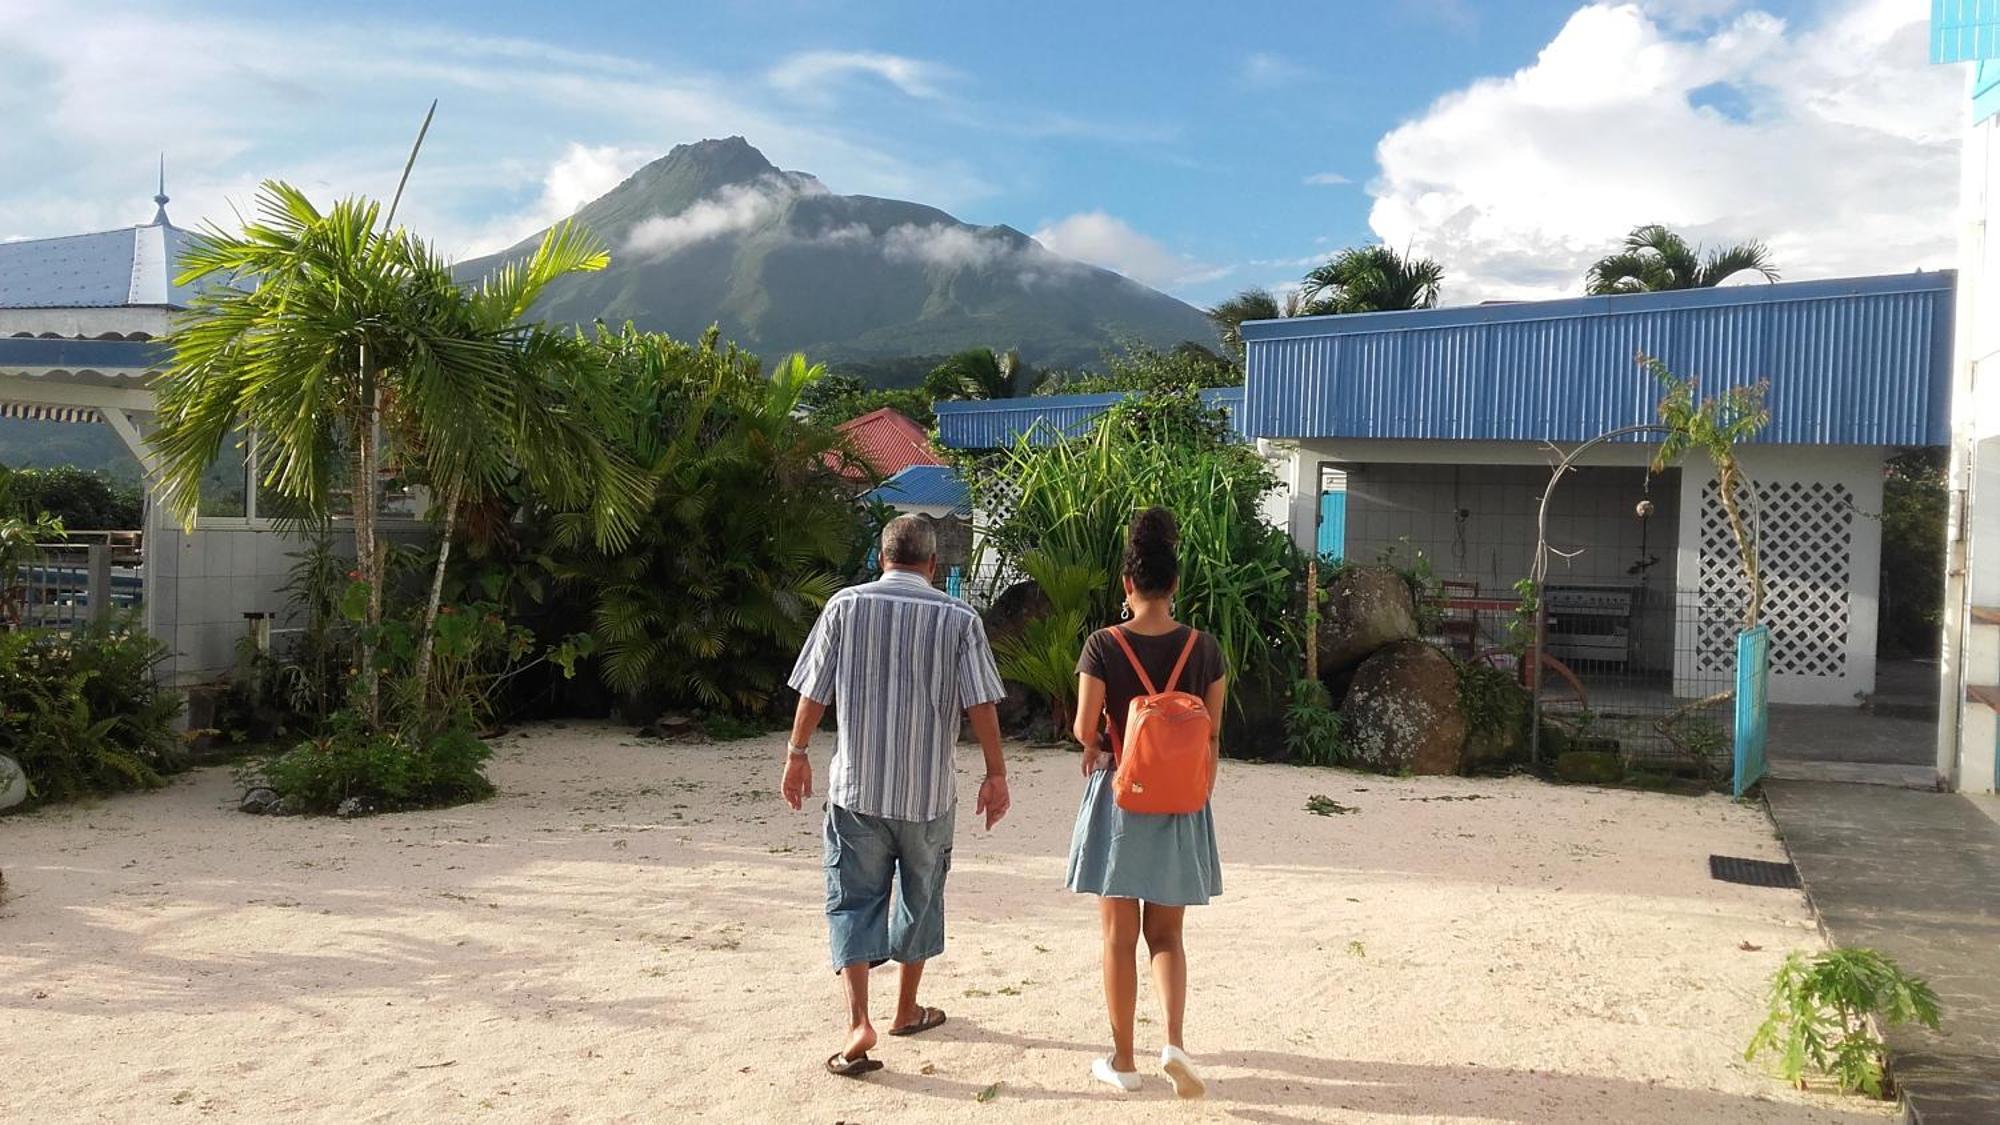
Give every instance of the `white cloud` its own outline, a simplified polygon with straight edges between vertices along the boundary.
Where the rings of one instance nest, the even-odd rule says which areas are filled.
[[[1672,24],[1635,5],[1592,4],[1577,11],[1533,64],[1505,78],[1486,79],[1446,96],[1380,141],[1370,226],[1387,243],[1443,262],[1449,302],[1576,293],[1587,265],[1639,223],[1663,222],[1702,242],[1764,239],[1788,279],[1889,272],[1951,264],[1962,76],[1924,63],[1925,12],[1899,0],[1853,0],[1815,26],[1799,29],[1763,12],[1747,11],[1695,33],[1684,30],[1687,17],[1715,18],[1720,6],[1696,1],[1677,4]],[[1728,93],[1729,110],[1698,102],[1717,89]]]
[[[1015,248],[1000,238],[984,235],[975,230],[941,224],[918,225],[903,224],[890,229],[882,239],[883,255],[892,261],[917,262],[929,266],[949,268],[984,268],[1015,254]]]
[[[766,176],[752,184],[730,185],[675,214],[651,217],[636,224],[627,237],[625,251],[649,257],[665,256],[686,247],[727,234],[748,231],[775,219],[787,203],[801,195],[823,190],[811,181]]]
[[[870,52],[808,51],[790,56],[771,69],[766,77],[773,86],[786,91],[819,95],[829,86],[851,75],[871,76],[893,86],[907,96],[934,101],[944,97],[942,83],[953,75],[948,68],[926,61],[888,53]]]
[[[1333,186],[1346,185],[1353,182],[1348,176],[1335,172],[1328,171],[1311,174],[1305,177],[1303,183],[1310,186]]]
[[[1054,253],[1111,269],[1143,284],[1158,287],[1193,284],[1215,280],[1232,271],[1227,267],[1214,267],[1176,253],[1112,215],[1100,210],[1074,214],[1036,230],[1034,240]]]
[[[402,17],[365,20],[274,6],[179,9],[167,16],[152,5],[111,0],[85,5],[50,0],[0,0],[0,39],[8,61],[0,73],[0,167],[34,167],[38,174],[0,181],[0,237],[66,234],[144,221],[152,214],[153,161],[166,149],[171,216],[183,226],[230,221],[263,177],[290,179],[320,202],[348,194],[390,195],[425,106],[437,96],[440,109],[398,216],[457,257],[505,246],[557,216],[557,208],[639,161],[683,142],[733,133],[745,134],[779,165],[811,168],[847,191],[917,199],[952,208],[993,194],[992,179],[961,160],[906,158],[839,122],[801,116],[793,98],[724,73],[655,65],[633,57],[561,50],[527,39],[483,36]]]
[[[1246,57],[1241,74],[1242,81],[1249,86],[1267,89],[1296,83],[1314,77],[1314,72],[1309,68],[1273,53],[1260,51]]]

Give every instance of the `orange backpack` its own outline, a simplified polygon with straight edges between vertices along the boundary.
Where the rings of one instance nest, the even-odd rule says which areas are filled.
[[[1125,654],[1147,693],[1131,700],[1122,732],[1122,745],[1113,782],[1115,804],[1129,812],[1156,814],[1184,814],[1199,811],[1208,803],[1213,774],[1211,747],[1213,720],[1202,697],[1175,689],[1200,635],[1193,629],[1162,693],[1154,685],[1120,627],[1108,630]]]

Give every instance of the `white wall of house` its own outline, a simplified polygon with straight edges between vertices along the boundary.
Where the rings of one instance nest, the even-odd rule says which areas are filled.
[[[1960,236],[1953,372],[1951,473],[1952,511],[1948,536],[1945,625],[1940,678],[1940,726],[1937,761],[1939,773],[1961,791],[1992,792],[2000,771],[2000,728],[1993,705],[1968,699],[1968,689],[2000,685],[2000,626],[1980,619],[1974,610],[2000,606],[2000,236],[1991,229],[2000,219],[2000,117],[1967,125],[1963,148]]]

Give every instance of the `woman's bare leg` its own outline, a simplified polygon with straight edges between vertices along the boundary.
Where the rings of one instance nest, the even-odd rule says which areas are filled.
[[[1137,1070],[1134,1055],[1134,1029],[1137,987],[1136,948],[1141,926],[1140,904],[1137,900],[1105,897],[1099,899],[1103,944],[1103,971],[1105,995],[1114,1048],[1111,1058],[1112,1068],[1124,1073]]]
[[[1184,906],[1168,906],[1146,903],[1143,910],[1142,930],[1148,947],[1152,968],[1164,1008],[1167,1044],[1184,1048],[1182,1037],[1187,989],[1187,964],[1183,941]]]

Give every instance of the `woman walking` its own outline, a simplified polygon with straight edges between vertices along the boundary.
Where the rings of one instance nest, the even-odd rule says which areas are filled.
[[[1100,896],[1104,987],[1113,1043],[1111,1054],[1093,1062],[1093,1077],[1127,1093],[1142,1085],[1134,1054],[1137,941],[1143,934],[1165,1013],[1166,1041],[1159,1060],[1181,1098],[1201,1097],[1206,1089],[1182,1043],[1188,967],[1182,938],[1185,910],[1221,893],[1220,866],[1208,796],[1212,792],[1226,685],[1223,655],[1214,640],[1174,620],[1172,601],[1179,581],[1178,528],[1171,513],[1155,507],[1140,514],[1131,526],[1122,570],[1128,621],[1090,636],[1079,661],[1079,700],[1074,734],[1084,747],[1082,766],[1087,781],[1073,836],[1068,875],[1071,890]],[[1194,716],[1207,735],[1205,754],[1148,760],[1149,768],[1172,760],[1175,776],[1116,777],[1121,753],[1136,743],[1127,725],[1136,699],[1144,712],[1177,691],[1200,699],[1179,699],[1179,717]],[[1131,811],[1149,800],[1130,791],[1148,787],[1156,794],[1191,787],[1190,811],[1166,813]],[[1176,718],[1180,734],[1191,728]]]

